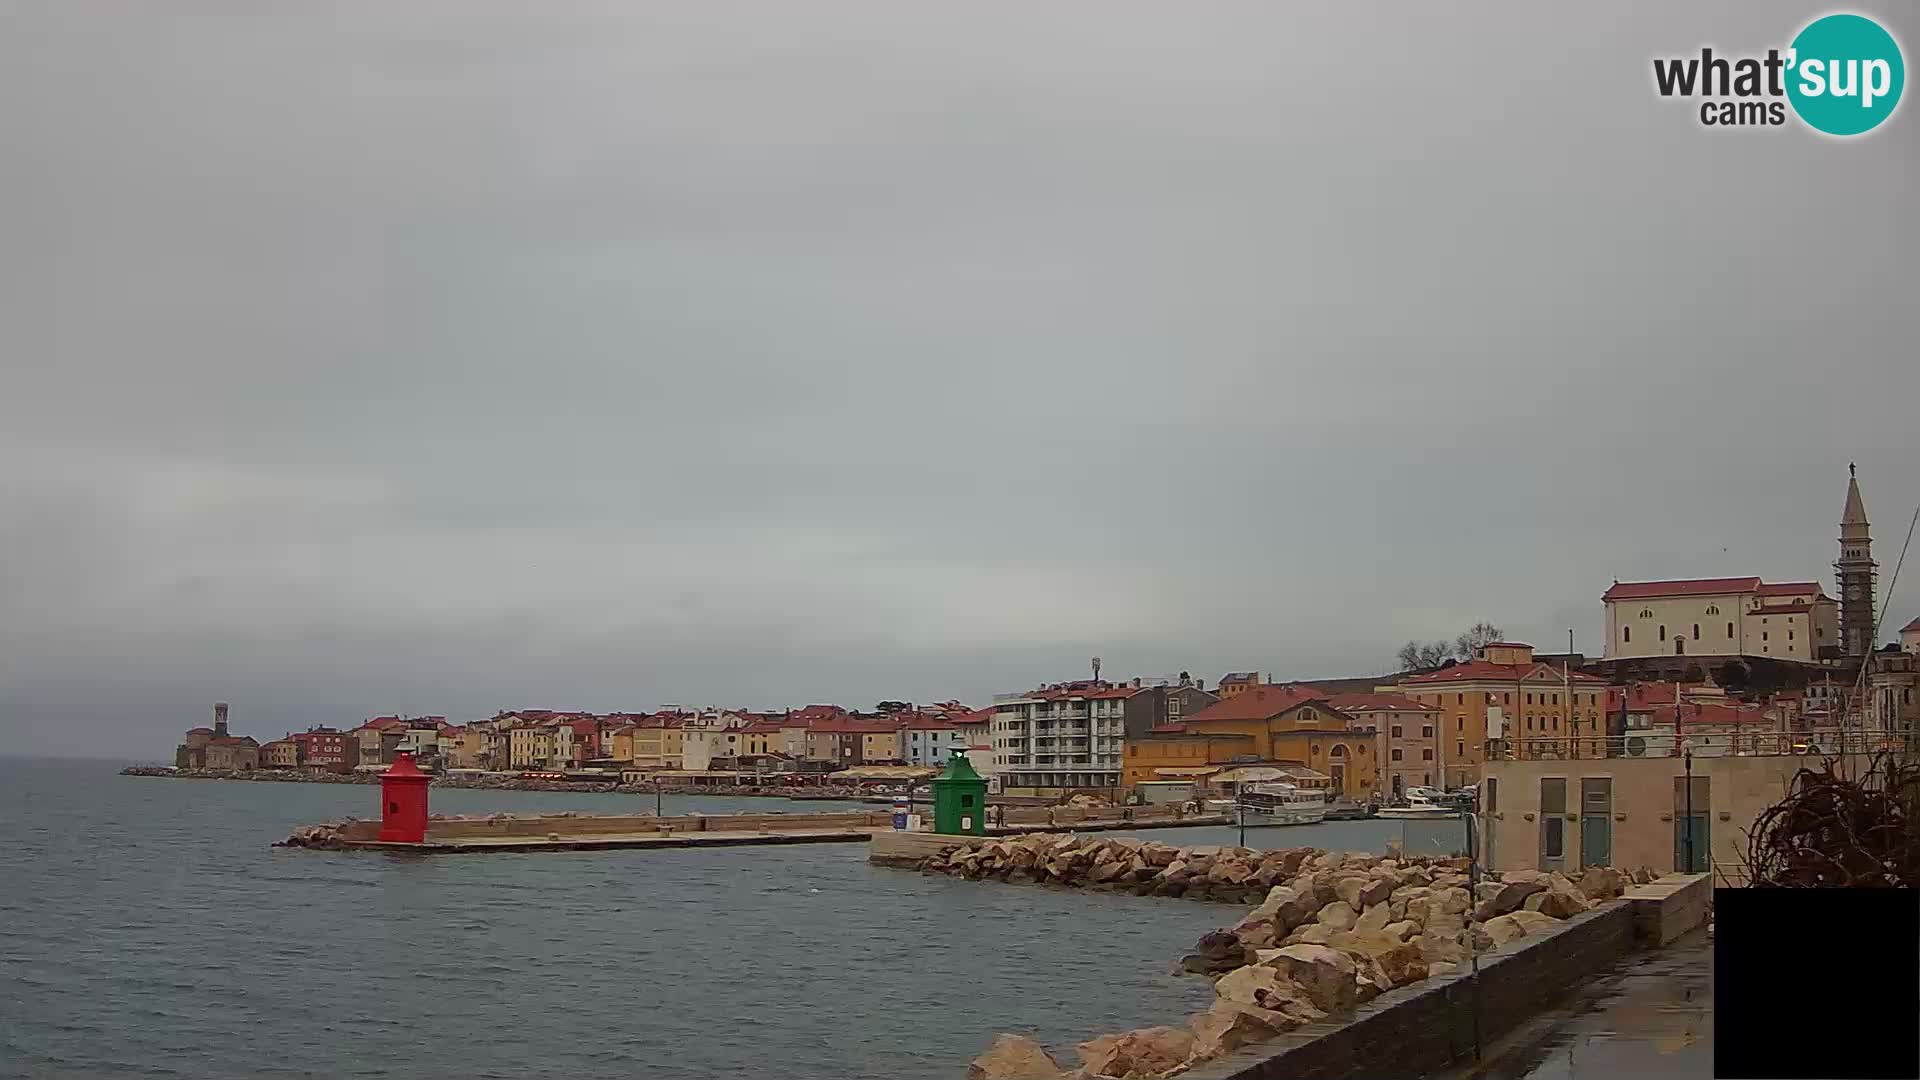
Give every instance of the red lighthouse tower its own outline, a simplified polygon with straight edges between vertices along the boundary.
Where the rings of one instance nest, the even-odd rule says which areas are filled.
[[[411,754],[400,753],[387,771],[381,774],[382,822],[379,840],[383,842],[424,843],[428,822],[428,787],[431,777],[417,768]]]

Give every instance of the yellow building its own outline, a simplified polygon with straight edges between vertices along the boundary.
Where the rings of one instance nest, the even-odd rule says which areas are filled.
[[[634,759],[634,750],[636,727],[632,725],[625,725],[610,731],[604,756],[622,764],[630,764]]]
[[[1179,724],[1170,724],[1127,739],[1124,758],[1122,785],[1130,793],[1142,782],[1194,780],[1198,783],[1236,758],[1252,755],[1253,736],[1243,734],[1204,735],[1187,733]]]
[[[1247,738],[1245,753],[1263,762],[1300,765],[1331,778],[1331,795],[1358,800],[1369,798],[1376,789],[1379,770],[1372,731],[1354,731],[1346,715],[1333,707],[1322,692],[1291,686],[1258,685],[1207,706],[1175,725],[1190,735],[1209,736],[1239,735]]]
[[[262,768],[287,769],[297,768],[299,764],[299,745],[290,738],[271,741],[261,746],[259,750],[259,758]]]
[[[514,769],[539,769],[549,767],[556,754],[557,749],[554,728],[526,723],[511,728],[509,734],[509,768]]]
[[[899,730],[895,729],[883,731],[870,731],[861,733],[861,761],[865,763],[888,762],[896,762],[904,760],[900,744]]]
[[[1478,658],[1427,674],[1407,677],[1381,691],[1398,693],[1441,711],[1436,749],[1445,787],[1477,784],[1488,755],[1488,741],[1567,737],[1570,752],[1576,752],[1584,739],[1594,748],[1605,734],[1606,680],[1535,661],[1530,644],[1498,642],[1487,645]]]
[[[636,725],[633,735],[633,764],[636,769],[683,769],[684,755],[684,733],[679,718],[654,716],[644,718]]]

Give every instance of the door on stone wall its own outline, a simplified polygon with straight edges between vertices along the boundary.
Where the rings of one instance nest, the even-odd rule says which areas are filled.
[[[1346,792],[1345,778],[1346,774],[1346,765],[1336,763],[1329,766],[1331,785],[1336,798],[1344,796]]]
[[[1693,776],[1690,803],[1688,797],[1687,777],[1674,777],[1674,801],[1672,818],[1674,822],[1674,867],[1677,872],[1706,873],[1711,865],[1710,846],[1710,787],[1708,777]]]
[[[1581,780],[1580,832],[1581,836],[1581,867],[1604,866],[1610,865],[1612,811],[1611,777],[1588,777]]]
[[[1540,829],[1539,868],[1544,871],[1564,870],[1567,864],[1565,827],[1566,823],[1566,779],[1562,777],[1540,779]]]

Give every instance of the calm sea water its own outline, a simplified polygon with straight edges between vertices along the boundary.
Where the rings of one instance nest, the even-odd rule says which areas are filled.
[[[114,762],[0,760],[0,1074],[39,1077],[642,1077],[679,1080],[768,1075],[820,1080],[957,1077],[998,1030],[1026,1031],[1057,1049],[1102,1032],[1177,1019],[1205,1006],[1208,984],[1168,972],[1197,936],[1235,916],[1223,906],[961,881],[869,866],[863,845],[423,857],[272,849],[296,824],[377,812],[375,788],[120,777]],[[651,809],[652,797],[434,790],[433,809],[446,812]],[[1249,832],[1249,841],[1377,850],[1392,831],[1373,821]],[[832,809],[836,804],[669,796],[668,813]],[[1233,829],[1157,830],[1168,842],[1232,842]]]

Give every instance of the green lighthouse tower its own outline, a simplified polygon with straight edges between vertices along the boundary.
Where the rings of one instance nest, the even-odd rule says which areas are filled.
[[[956,750],[951,757],[946,773],[932,780],[934,803],[934,832],[942,834],[985,835],[986,780],[974,771],[964,752]]]

